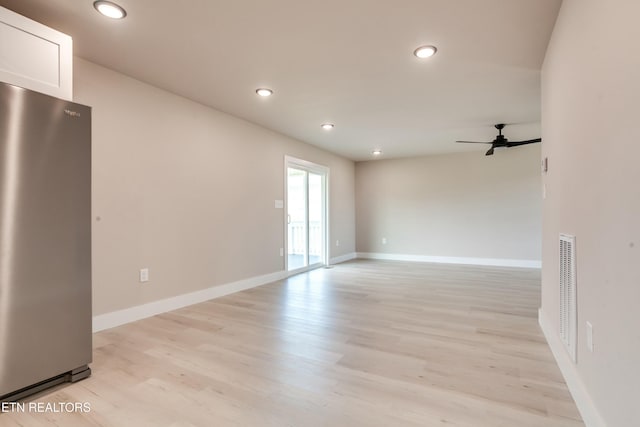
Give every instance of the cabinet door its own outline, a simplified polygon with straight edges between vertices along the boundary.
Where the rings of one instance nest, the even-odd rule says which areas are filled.
[[[71,37],[13,12],[5,8],[0,7],[0,81],[16,85],[67,100],[72,100],[72,41]]]

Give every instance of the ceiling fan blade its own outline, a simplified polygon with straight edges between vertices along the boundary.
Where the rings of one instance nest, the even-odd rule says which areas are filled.
[[[502,133],[502,129],[506,126],[503,124],[496,124],[495,127],[500,132],[492,142],[468,141],[455,141],[458,143],[491,144],[491,148],[485,153],[486,156],[490,156],[494,154],[494,150],[497,148],[505,148],[512,147],[529,144],[541,142],[541,138],[520,141],[516,141],[510,142]]]
[[[541,142],[541,138],[537,138],[535,139],[527,140],[523,141],[519,141],[509,142],[509,146],[517,146],[524,145],[528,144]]]

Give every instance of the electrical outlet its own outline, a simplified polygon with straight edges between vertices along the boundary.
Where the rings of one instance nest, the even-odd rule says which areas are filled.
[[[338,240],[336,240],[336,245],[337,247],[340,246],[340,241]]]
[[[587,347],[591,353],[594,351],[593,338],[593,326],[588,320],[586,323],[586,341]]]
[[[149,280],[149,270],[148,268],[144,268],[139,270],[139,280],[141,283],[148,282]]]
[[[386,237],[383,237],[382,240],[382,244],[385,245],[387,244],[387,240]]]

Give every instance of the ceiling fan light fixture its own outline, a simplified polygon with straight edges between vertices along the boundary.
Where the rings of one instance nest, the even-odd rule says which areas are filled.
[[[374,156],[378,156],[382,155],[382,150],[380,149],[376,149],[372,151],[372,155]]]
[[[418,58],[423,59],[431,57],[436,54],[437,50],[438,49],[434,46],[430,45],[425,45],[427,46],[421,46],[414,50],[414,55]]]
[[[268,97],[272,95],[273,94],[273,90],[266,88],[259,88],[257,89],[256,90],[256,94],[262,97]]]
[[[124,8],[112,2],[103,0],[100,0],[93,3],[95,9],[104,16],[113,19],[121,19],[125,18],[127,14]]]
[[[335,126],[334,124],[330,123],[323,123],[321,126],[322,129],[327,130],[332,130]]]

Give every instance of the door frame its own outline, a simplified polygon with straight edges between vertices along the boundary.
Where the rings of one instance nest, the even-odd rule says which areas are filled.
[[[287,155],[284,155],[284,210],[283,214],[284,234],[283,256],[284,258],[284,271],[291,275],[307,271],[324,266],[329,265],[330,232],[329,231],[330,224],[329,211],[329,193],[330,171],[329,167]],[[288,269],[288,223],[287,219],[288,211],[288,167],[299,169],[324,176],[323,185],[324,194],[323,207],[324,230],[323,234],[324,244],[323,253],[324,262],[306,266],[290,271]],[[308,175],[307,178],[307,199],[305,202],[307,205],[307,214],[308,212]],[[308,224],[307,225],[307,249],[309,245]]]

